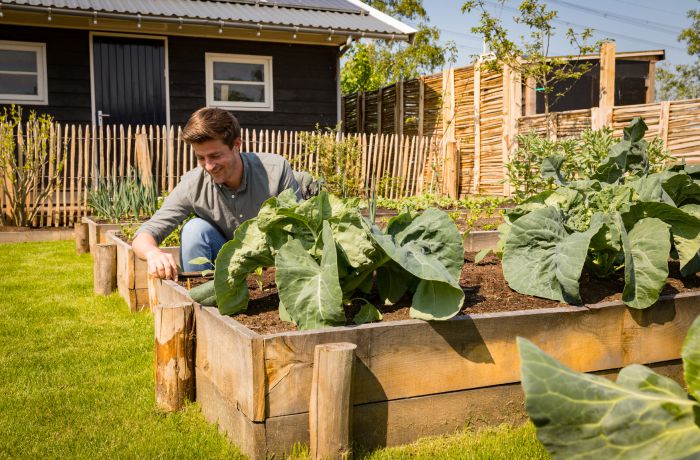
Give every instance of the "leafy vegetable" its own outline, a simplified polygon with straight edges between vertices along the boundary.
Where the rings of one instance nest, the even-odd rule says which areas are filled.
[[[266,201],[257,218],[247,221],[235,231],[234,239],[223,246],[216,260],[214,282],[216,299],[199,298],[191,291],[194,301],[216,303],[222,314],[232,314],[246,309],[248,302],[247,275],[259,267],[276,266],[276,279],[280,300],[280,319],[293,322],[301,329],[324,327],[345,324],[344,303],[361,298],[366,303],[355,319],[356,323],[381,319],[381,313],[362,296],[372,290],[376,273],[378,292],[386,303],[396,302],[406,293],[413,294],[411,316],[430,320],[450,318],[458,312],[464,300],[464,293],[457,282],[463,261],[462,237],[453,222],[445,212],[431,208],[419,216],[406,211],[391,220],[384,232],[358,214],[358,200],[341,200],[323,191],[308,200],[297,204],[290,190]]]
[[[546,190],[527,199],[506,214],[506,228],[501,229],[501,239],[504,275],[511,288],[522,293],[570,303],[581,303],[578,283],[584,266],[596,276],[607,277],[623,270],[626,277],[622,300],[630,307],[644,309],[656,302],[668,276],[668,257],[679,259],[682,276],[688,276],[700,271],[700,180],[693,175],[697,171],[684,166],[676,166],[653,174],[646,142],[643,137],[647,125],[637,117],[625,131],[624,139],[611,147],[607,156],[599,165],[591,179],[566,181],[559,170],[565,162],[558,156],[544,160],[541,169],[563,185],[553,190]]]
[[[602,377],[576,372],[566,367],[547,355],[530,342],[519,337],[518,341],[521,363],[522,382],[526,398],[526,409],[537,429],[537,436],[554,458],[574,458],[588,459],[611,458],[629,459],[650,458],[679,459],[700,457],[700,429],[696,421],[696,414],[700,413],[700,404],[694,399],[688,397],[680,385],[642,365],[631,365],[621,370],[616,383]],[[685,341],[682,352],[686,383],[692,396],[697,397],[700,379],[700,317],[692,324]]]

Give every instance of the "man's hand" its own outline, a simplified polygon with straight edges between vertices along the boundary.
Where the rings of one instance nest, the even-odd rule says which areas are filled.
[[[177,265],[172,255],[164,252],[157,248],[155,248],[146,253],[147,268],[149,276],[162,279],[169,279],[177,281],[178,275],[178,270]]]

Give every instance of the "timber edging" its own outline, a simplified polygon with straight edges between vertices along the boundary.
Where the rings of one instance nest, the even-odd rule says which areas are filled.
[[[495,425],[505,422],[516,423],[526,419],[523,409],[516,336],[523,336],[563,363],[576,370],[614,375],[618,369],[635,362],[660,368],[662,373],[680,378],[680,349],[689,326],[700,313],[700,292],[688,292],[663,297],[651,308],[641,311],[626,308],[620,301],[578,307],[568,306],[556,308],[468,315],[441,322],[410,320],[263,335],[253,332],[230,317],[221,316],[216,308],[195,304],[196,342],[195,373],[198,400],[208,421],[217,424],[251,459],[288,452],[294,442],[309,443],[309,408],[313,376],[315,347],[321,344],[345,342],[355,344],[355,369],[352,380],[353,428],[356,440],[370,448],[408,443],[422,436],[453,432],[466,424]],[[152,282],[152,294],[160,305],[192,302],[184,288],[170,281]]]
[[[51,229],[34,229],[26,231],[19,231],[15,232],[11,231],[6,231],[0,232],[0,243],[42,242],[72,240],[74,236],[74,232],[72,228],[55,228]]]

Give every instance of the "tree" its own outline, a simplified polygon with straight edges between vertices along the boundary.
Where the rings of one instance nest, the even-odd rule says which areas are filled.
[[[504,64],[520,75],[523,81],[531,88],[543,93],[544,99],[545,113],[548,117],[551,97],[561,97],[572,87],[574,83],[592,67],[592,62],[550,56],[550,45],[556,30],[552,23],[557,17],[557,11],[547,9],[545,4],[540,4],[538,0],[523,0],[519,7],[519,15],[513,18],[516,23],[525,25],[530,31],[528,37],[522,36],[520,45],[510,39],[507,31],[499,19],[491,15],[485,7],[485,0],[469,0],[462,7],[462,12],[481,11],[480,25],[472,28],[472,32],[482,35],[485,43],[490,50],[481,65],[491,71],[501,72]],[[592,35],[592,29],[586,29],[580,33],[575,33],[570,27],[565,34],[569,43],[577,52],[578,56],[591,53],[599,47],[599,43],[587,44]],[[502,6],[507,0],[498,0]]]
[[[684,29],[678,37],[678,41],[683,41],[687,43],[687,54],[696,56],[696,61],[691,64],[662,67],[657,70],[657,76],[658,94],[657,99],[662,100],[672,100],[696,98],[700,98],[700,10],[689,10],[687,16],[692,20],[692,25],[688,28]]]
[[[358,91],[371,91],[401,80],[412,79],[441,67],[447,62],[453,62],[456,55],[456,47],[452,41],[443,46],[439,45],[440,33],[438,29],[427,25],[428,17],[421,0],[374,0],[368,3],[375,8],[394,17],[410,20],[418,20],[419,24],[412,44],[396,41],[383,42],[378,40],[354,43],[341,72],[341,90],[343,94],[351,94]]]

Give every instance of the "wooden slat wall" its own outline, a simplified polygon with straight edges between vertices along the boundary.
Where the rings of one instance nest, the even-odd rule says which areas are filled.
[[[54,124],[49,149],[57,158],[42,172],[46,179],[60,162],[64,162],[61,183],[43,206],[43,210],[32,224],[37,227],[56,226],[72,226],[88,213],[87,202],[89,189],[94,188],[99,179],[111,179],[131,176],[134,170],[154,181],[161,192],[169,192],[176,186],[183,174],[196,166],[193,148],[183,141],[181,127],[151,126],[114,126],[98,127]],[[427,159],[436,145],[428,138],[413,136],[398,136],[393,134],[349,135],[342,136],[358,137],[362,155],[361,165],[356,166],[361,172],[365,186],[376,186],[383,177],[400,178],[389,182],[390,186],[385,192],[385,196],[398,197],[423,193],[425,185],[425,171],[429,166]],[[246,130],[242,132],[242,150],[259,153],[266,152],[277,153],[285,157],[295,168],[318,174],[318,160],[315,152],[304,151],[299,131]],[[34,136],[23,127],[18,138],[31,147]],[[0,192],[0,211],[8,214],[8,199]],[[346,164],[348,171],[355,166]]]
[[[473,185],[475,161],[475,132],[474,91],[474,69],[470,67],[455,70],[454,82],[455,90],[455,133],[459,148],[461,163],[460,195],[465,195],[469,194]]]

